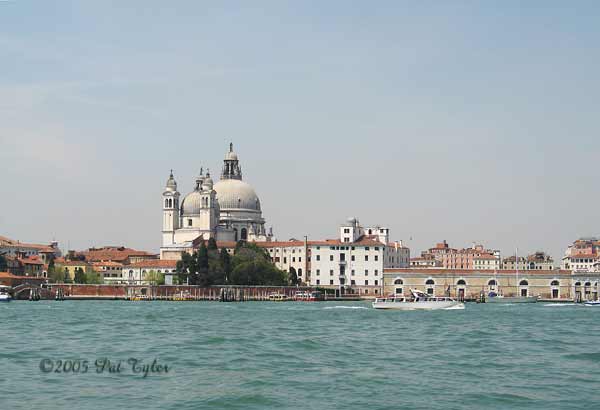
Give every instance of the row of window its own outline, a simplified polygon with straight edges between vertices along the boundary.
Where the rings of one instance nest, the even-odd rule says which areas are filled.
[[[321,282],[318,278],[316,281],[316,285],[321,285]],[[330,280],[329,285],[334,285],[334,281],[332,280]],[[355,280],[351,281],[351,285],[356,285]],[[367,286],[369,286],[368,280],[366,280],[364,285]],[[376,280],[374,284],[374,286],[378,286],[378,281]],[[374,292],[376,295],[378,292],[377,288]],[[365,290],[364,293],[369,293],[368,290]]]
[[[394,285],[403,285],[404,283],[403,279],[398,278],[394,280]],[[455,284],[459,286],[464,285],[468,285],[464,279],[459,279]],[[492,279],[488,281],[488,286],[497,286],[498,284],[496,280]],[[428,279],[425,281],[425,285],[435,285],[435,281],[432,279]],[[524,279],[519,282],[519,286],[529,286],[528,281]],[[549,284],[552,286],[560,286],[560,282],[558,280],[554,280]],[[582,284],[578,281],[574,286],[579,286]],[[590,282],[586,282],[585,286],[590,286]]]
[[[370,275],[369,274],[369,270],[367,269],[365,269],[364,274],[366,276]],[[317,269],[316,272],[316,276],[320,276],[320,269]],[[355,276],[355,270],[351,270],[351,276]],[[374,276],[378,276],[378,270],[374,270]],[[333,276],[334,274],[334,270],[330,270],[330,276]],[[310,274],[310,271],[309,272]]]

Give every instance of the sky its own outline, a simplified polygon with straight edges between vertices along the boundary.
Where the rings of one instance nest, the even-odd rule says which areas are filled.
[[[476,242],[507,254],[545,250],[559,261],[567,245],[580,236],[600,235],[600,122],[600,1],[396,1],[360,2],[338,1],[176,1],[40,1],[0,0],[0,162],[2,193],[0,200],[0,235],[36,243],[58,240],[63,249],[83,249],[91,246],[118,245],[157,251],[161,243],[161,194],[171,168],[182,192],[190,192],[201,166],[210,168],[216,180],[230,141],[234,143],[247,182],[253,185],[261,200],[264,216],[278,238],[335,238],[339,224],[354,215],[365,225],[389,226],[393,240],[403,240],[414,255],[444,239],[458,249]]]

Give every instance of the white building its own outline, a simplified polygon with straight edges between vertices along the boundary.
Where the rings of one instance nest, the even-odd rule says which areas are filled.
[[[293,267],[301,282],[315,287],[334,288],[338,294],[359,294],[363,296],[375,296],[381,294],[383,268],[408,268],[410,261],[410,250],[400,242],[389,242],[389,229],[380,227],[363,228],[355,217],[340,227],[339,238],[318,241],[306,239],[302,241],[294,239],[287,241],[256,242],[256,245],[265,250],[277,268],[289,272]],[[233,254],[236,242],[218,242],[217,246]]]
[[[376,296],[382,294],[383,284],[383,269],[388,268],[408,267],[410,262],[410,250],[399,242],[389,243],[389,229],[382,227],[363,228],[356,218],[350,218],[347,223],[341,226],[339,239],[308,242],[309,252],[309,263],[308,280],[311,286],[335,288],[337,294],[359,294],[363,296]]]
[[[272,234],[265,231],[265,221],[262,216],[260,200],[251,186],[242,180],[242,173],[238,157],[230,143],[230,148],[225,157],[220,181],[214,184],[209,172],[205,174],[201,171],[195,182],[194,190],[183,197],[180,204],[180,195],[172,171],[168,179],[162,196],[163,216],[161,259],[179,259],[182,251],[189,251],[192,247],[192,242],[198,238],[208,239],[213,238],[219,241],[232,241],[245,240],[258,242],[271,241]]]
[[[105,283],[123,283],[141,285],[145,285],[149,284],[147,280],[147,275],[152,271],[165,274],[165,280],[167,285],[172,285],[172,277],[176,271],[176,265],[177,261],[173,260],[147,260],[143,261],[137,262],[122,267],[122,272],[121,277],[109,276],[104,276]]]
[[[570,270],[574,273],[583,272],[600,272],[600,238],[592,237],[578,239],[568,246],[562,259],[562,269]]]
[[[499,252],[498,254],[478,254],[473,257],[473,269],[478,270],[499,270],[501,267],[501,260]]]

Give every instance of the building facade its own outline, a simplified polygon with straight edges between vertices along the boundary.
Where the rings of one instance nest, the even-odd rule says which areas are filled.
[[[562,268],[571,270],[575,273],[596,272],[600,272],[600,239],[593,237],[588,238],[582,238],[575,241],[566,249],[564,257],[562,259]]]
[[[172,171],[169,177],[162,195],[163,221],[161,255],[161,259],[178,259],[183,251],[192,249],[194,240],[199,239],[207,240],[211,238],[225,242],[236,242],[240,240],[263,242],[272,240],[272,231],[266,231],[260,200],[251,185],[243,181],[241,168],[238,157],[230,143],[230,148],[225,157],[220,179],[215,185],[209,173],[202,170],[196,179],[194,190],[181,199]]]
[[[590,299],[595,296],[593,287],[594,281],[588,277],[586,282],[574,277],[569,270],[533,270],[525,272],[519,272],[512,270],[500,270],[496,271],[468,269],[425,269],[409,268],[407,269],[385,269],[384,274],[384,290],[386,295],[410,295],[410,289],[419,290],[435,296],[448,296],[463,299],[478,299],[482,292],[486,294],[492,291],[507,296],[539,296],[545,299],[574,300],[586,290],[585,283],[589,283],[587,295]]]
[[[474,269],[476,261],[475,262],[476,257],[478,266],[496,265],[500,266],[500,251],[498,250],[485,249],[482,245],[473,244],[472,248],[466,248],[458,250],[454,249],[450,249],[449,251],[442,254],[442,267],[448,269]],[[497,261],[488,263],[486,257],[489,256],[493,256]]]
[[[58,242],[54,241],[47,245],[39,244],[25,243],[12,239],[6,237],[0,236],[0,255],[11,257],[23,258],[34,257],[39,257],[42,262],[48,264],[50,257],[61,257],[61,252],[58,246]]]
[[[337,295],[341,296],[349,294],[354,294],[362,296],[374,296],[381,295],[383,287],[383,272],[385,268],[395,268],[408,267],[410,263],[410,250],[399,242],[389,242],[389,229],[379,226],[363,228],[357,218],[351,218],[345,223],[340,226],[338,239],[319,241],[312,241],[308,243],[309,251],[308,282],[311,286],[335,289]]]
[[[553,270],[555,266],[553,258],[542,251],[539,251],[525,257],[521,257],[511,256],[503,259],[502,268],[515,270],[516,269],[523,271],[528,270]]]

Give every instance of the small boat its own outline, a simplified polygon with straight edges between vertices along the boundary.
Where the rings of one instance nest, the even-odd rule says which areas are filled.
[[[310,293],[308,300],[311,301],[323,301],[324,299],[324,298],[323,294],[319,291],[314,291]]]
[[[308,301],[310,297],[310,293],[309,292],[299,291],[294,294],[293,299],[296,301]]]
[[[491,292],[487,294],[486,303],[502,303],[506,304],[519,303],[534,303],[538,302],[538,296],[505,296]]]
[[[9,302],[12,300],[12,296],[10,294],[11,287],[2,285],[0,285],[0,302]]]
[[[585,304],[587,306],[600,306],[600,300],[594,300],[590,301],[586,301]]]
[[[278,293],[271,293],[269,296],[269,300],[272,301],[286,301],[289,299],[287,295]]]
[[[408,298],[404,297],[399,297],[377,298],[372,304],[373,308],[378,309],[412,310],[428,310],[451,309],[463,309],[465,304],[453,298],[445,297],[436,297],[417,290],[411,289],[412,297]]]
[[[139,294],[140,295],[136,295],[132,296],[130,300],[135,301],[144,301],[149,300],[149,297],[147,295]]]

